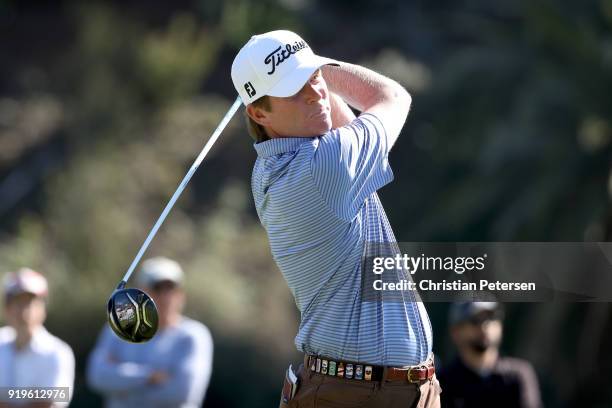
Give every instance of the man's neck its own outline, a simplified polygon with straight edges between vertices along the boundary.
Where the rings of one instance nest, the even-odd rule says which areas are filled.
[[[160,319],[159,324],[159,328],[160,330],[164,330],[164,329],[176,326],[180,322],[182,315],[179,314],[174,316],[170,316],[165,319]]]
[[[33,337],[35,329],[27,327],[29,328],[23,328],[16,330],[15,347],[18,350],[22,350],[27,347],[30,343]]]

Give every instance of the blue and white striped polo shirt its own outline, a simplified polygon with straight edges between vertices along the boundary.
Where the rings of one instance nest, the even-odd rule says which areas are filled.
[[[376,116],[365,113],[348,125],[318,137],[304,138],[277,138],[254,145],[258,155],[252,177],[252,188],[257,212],[261,222],[267,231],[273,256],[285,278],[301,313],[301,322],[295,342],[299,350],[341,360],[393,366],[413,365],[426,360],[432,348],[432,333],[429,319],[422,303],[416,301],[411,291],[402,294],[404,301],[384,301],[384,291],[379,302],[365,302],[361,300],[361,262],[368,242],[391,243],[397,248],[394,235],[376,191],[394,179],[388,160],[388,146],[384,127]]]

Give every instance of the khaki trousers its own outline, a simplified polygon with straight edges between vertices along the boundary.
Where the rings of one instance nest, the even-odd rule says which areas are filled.
[[[417,383],[411,383],[407,381],[359,381],[340,378],[314,373],[300,365],[298,370],[299,386],[293,399],[287,403],[283,403],[281,398],[280,408],[347,408],[351,407],[370,408],[440,408],[440,395],[442,391],[439,383],[435,375],[430,379]]]

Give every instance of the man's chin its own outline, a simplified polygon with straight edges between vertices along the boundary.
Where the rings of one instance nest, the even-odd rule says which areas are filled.
[[[325,134],[329,132],[332,128],[331,119],[330,120],[326,120],[311,124],[308,128],[307,134],[311,137],[317,137]],[[304,137],[302,132],[303,135],[299,137]]]
[[[490,342],[484,341],[474,341],[469,343],[470,348],[475,352],[480,354],[486,352],[491,346]]]
[[[318,132],[318,134],[324,134],[332,130],[332,126],[331,119],[330,119],[328,120],[327,120],[322,123]]]

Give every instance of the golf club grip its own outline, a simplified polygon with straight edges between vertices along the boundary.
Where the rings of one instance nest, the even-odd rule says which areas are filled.
[[[130,266],[123,279],[124,283],[128,281],[133,271],[139,262],[163,222],[188,183],[199,166],[220,135],[223,130],[241,105],[241,99],[239,95],[211,136],[200,153],[183,179],[156,222],[147,237]]]

